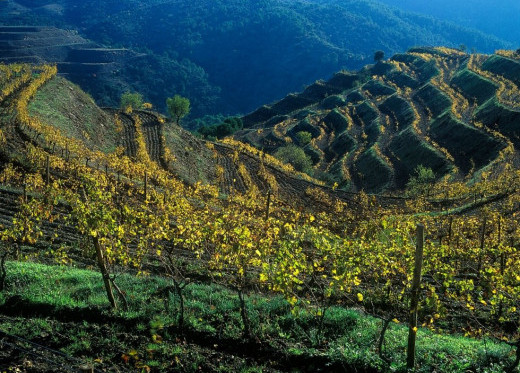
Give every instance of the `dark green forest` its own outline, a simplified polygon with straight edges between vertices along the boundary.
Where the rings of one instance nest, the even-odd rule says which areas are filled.
[[[103,46],[131,48],[145,56],[129,61],[108,79],[93,81],[90,76],[74,79],[102,105],[116,106],[122,92],[130,90],[139,92],[159,110],[165,111],[164,99],[178,93],[192,101],[192,119],[208,114],[245,114],[264,104],[280,99],[290,92],[301,91],[303,87],[319,79],[327,79],[335,72],[342,69],[355,70],[372,61],[374,52],[381,49],[389,56],[415,45],[438,45],[457,46],[464,44],[484,52],[489,52],[508,45],[496,38],[479,32],[429,18],[408,13],[365,0],[333,1],[289,1],[281,0],[243,1],[203,0],[194,2],[183,0],[156,1],[120,0],[79,2],[67,0],[43,0],[35,6],[33,1],[11,0],[0,3],[0,25],[27,24],[47,25],[77,29],[81,35]]]
[[[520,23],[520,2],[513,0],[487,1],[485,0],[469,0],[460,2],[448,0],[431,0],[427,1],[405,0],[380,0],[389,5],[398,7],[404,10],[427,14],[437,18],[456,22],[467,27],[477,28],[482,31],[514,43],[520,44],[520,29],[518,26]]]

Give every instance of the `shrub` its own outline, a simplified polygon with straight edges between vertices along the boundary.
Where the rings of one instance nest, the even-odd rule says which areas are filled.
[[[225,119],[222,123],[210,126],[203,126],[199,128],[198,133],[207,139],[213,138],[217,138],[219,139],[231,135],[237,131],[243,129],[243,123],[241,119],[237,117],[231,117]]]
[[[423,165],[419,165],[414,172],[414,176],[411,177],[407,184],[408,192],[412,195],[419,195],[428,196],[434,183],[436,178],[435,174],[431,168],[424,167]]]
[[[300,131],[295,134],[297,142],[300,146],[304,146],[310,143],[312,138],[312,134],[306,131]]]
[[[284,162],[292,165],[297,171],[304,172],[308,174],[312,173],[312,162],[309,156],[305,153],[303,149],[297,146],[291,144],[280,148],[275,152],[274,156]]]
[[[144,103],[143,96],[139,93],[126,92],[121,96],[120,103],[120,108],[123,110],[127,110],[130,108],[133,110],[138,110],[142,108]]]
[[[375,62],[379,62],[379,61],[383,60],[385,55],[383,51],[379,50],[374,53],[374,60]]]

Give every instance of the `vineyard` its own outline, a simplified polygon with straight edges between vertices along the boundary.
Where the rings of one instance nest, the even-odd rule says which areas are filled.
[[[363,190],[375,193],[404,187],[418,165],[432,168],[438,180],[447,175],[456,180],[470,179],[484,169],[489,170],[503,158],[505,152],[517,158],[519,142],[519,82],[520,56],[512,51],[498,51],[495,55],[469,54],[446,48],[414,48],[403,54],[399,54],[354,73],[341,71],[325,82],[319,81],[307,87],[302,93],[290,95],[278,102],[261,108],[243,118],[246,129],[236,134],[235,138],[272,153],[289,144],[297,144],[313,162],[313,174],[330,183],[337,182],[340,188],[351,191]],[[297,135],[303,131],[313,136],[309,144],[299,143]]]
[[[0,354],[0,365],[30,371],[76,371],[85,364],[88,371],[356,371],[369,372],[406,371],[406,333],[417,337],[416,371],[472,372],[514,372],[520,361],[520,276],[520,179],[515,148],[519,124],[497,123],[498,127],[465,123],[465,118],[500,115],[486,106],[501,107],[515,114],[511,94],[503,92],[474,108],[462,91],[445,87],[452,78],[446,66],[468,66],[472,73],[498,87],[499,81],[478,73],[489,61],[443,50],[415,51],[377,67],[396,70],[347,94],[359,103],[327,112],[326,120],[312,114],[295,124],[316,134],[308,146],[321,154],[320,167],[331,167],[336,159],[344,175],[355,175],[352,165],[381,168],[391,184],[420,164],[447,170],[437,183],[419,186],[412,198],[353,193],[329,187],[249,145],[230,139],[215,143],[196,138],[158,114],[147,111],[122,112],[100,108],[79,93],[52,101],[49,97],[78,89],[57,76],[55,66],[0,65],[2,166],[0,176],[0,335],[13,361]],[[260,111],[293,111],[331,89],[345,90],[360,77],[340,72],[327,84],[312,85],[301,95]],[[285,119],[269,129],[246,130],[249,136],[265,135],[273,143],[291,135],[291,119]],[[416,277],[419,247],[423,248],[422,282]],[[416,300],[415,313],[410,318],[410,302]],[[471,86],[473,81],[460,78],[458,84]],[[342,155],[340,142],[351,150]],[[483,154],[471,153],[476,143]],[[445,135],[452,130],[465,138]],[[105,143],[95,141],[101,132]],[[424,226],[425,236],[416,235]]]

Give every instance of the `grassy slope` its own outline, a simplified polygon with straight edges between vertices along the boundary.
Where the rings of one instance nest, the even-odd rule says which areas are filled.
[[[107,114],[96,105],[92,98],[69,81],[60,77],[55,77],[37,92],[29,107],[30,114],[40,118],[45,123],[51,124],[59,129],[67,136],[80,139],[92,149],[98,149],[107,152],[114,151],[118,141],[113,118]]]
[[[374,351],[382,321],[365,315],[360,310],[348,310],[332,307],[326,314],[324,321],[324,333],[321,345],[316,344],[316,319],[306,311],[294,314],[284,299],[258,293],[248,297],[248,307],[255,334],[263,343],[250,351],[241,341],[241,323],[236,293],[217,285],[191,284],[185,289],[186,305],[186,331],[183,340],[175,329],[175,312],[166,312],[164,300],[157,297],[157,291],[170,284],[165,279],[154,277],[135,277],[126,274],[118,275],[118,285],[129,294],[129,311],[109,312],[100,275],[95,272],[60,266],[52,266],[30,263],[7,262],[7,290],[0,295],[0,309],[11,316],[0,318],[0,330],[50,346],[84,362],[92,362],[98,368],[131,368],[137,361],[132,357],[137,355],[142,362],[159,371],[163,370],[187,372],[201,370],[211,372],[231,371],[242,372],[288,370],[291,366],[298,371],[315,371],[320,369],[355,369],[359,371],[403,371],[407,330],[405,326],[392,324],[386,335],[385,353],[393,362],[387,367]],[[440,371],[445,372],[501,372],[499,362],[505,363],[504,358],[510,351],[510,347],[487,340],[474,340],[456,336],[439,335],[421,328],[418,333],[417,360],[420,372]],[[176,301],[172,295],[169,303],[170,309],[176,309]],[[275,359],[285,355],[285,363]],[[130,356],[128,364],[124,355]]]

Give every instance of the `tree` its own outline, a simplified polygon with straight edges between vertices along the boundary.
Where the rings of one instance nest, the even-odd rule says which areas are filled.
[[[120,103],[120,108],[123,110],[127,110],[130,108],[133,110],[138,110],[142,108],[144,103],[143,96],[139,93],[126,92],[121,96]]]
[[[229,117],[219,124],[214,125],[210,126],[202,126],[198,131],[204,138],[209,139],[215,138],[218,139],[228,136],[234,133],[239,130],[243,129],[243,124],[242,120],[238,117]]]
[[[304,172],[309,174],[312,173],[312,162],[309,156],[305,153],[303,149],[291,144],[283,147],[279,148],[274,155],[277,158],[286,163],[290,163],[297,171]]]
[[[301,146],[304,146],[310,143],[312,139],[312,135],[309,132],[305,131],[300,131],[296,133],[296,139]]]
[[[179,95],[175,95],[175,96],[166,100],[167,109],[170,116],[175,120],[177,125],[179,125],[181,119],[187,115],[190,111],[190,100]]]
[[[435,175],[432,169],[419,165],[414,172],[414,176],[411,177],[407,184],[407,188],[412,195],[418,195],[429,196],[431,190],[435,181]]]
[[[384,59],[384,55],[385,57],[384,51],[379,50],[374,53],[374,61],[377,62],[382,61]]]

